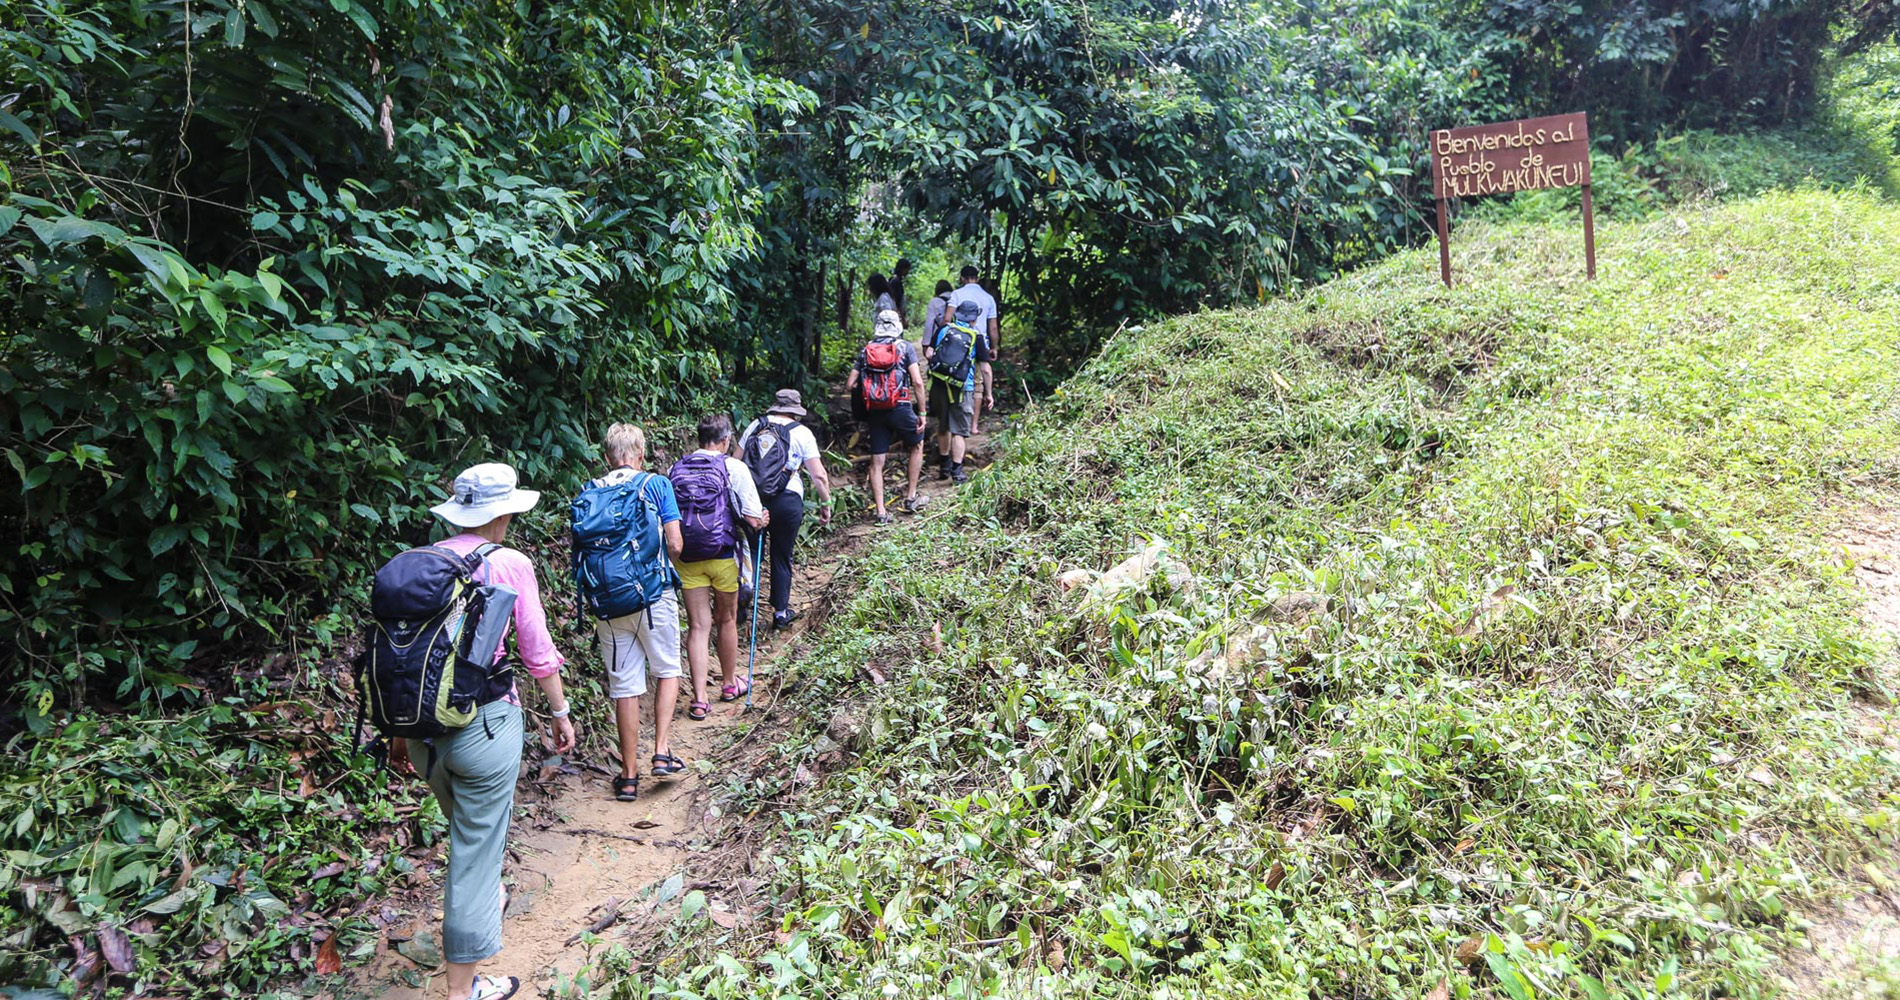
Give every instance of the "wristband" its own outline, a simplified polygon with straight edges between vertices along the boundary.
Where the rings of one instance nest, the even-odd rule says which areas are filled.
[[[571,711],[571,707],[565,707],[561,709],[550,713],[552,718],[560,719],[569,717]]]

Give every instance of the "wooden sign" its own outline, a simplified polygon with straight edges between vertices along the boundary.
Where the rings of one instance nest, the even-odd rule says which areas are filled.
[[[1587,114],[1570,114],[1432,131],[1430,141],[1442,281],[1451,286],[1448,199],[1577,185],[1581,187],[1587,274],[1595,278],[1595,253]]]

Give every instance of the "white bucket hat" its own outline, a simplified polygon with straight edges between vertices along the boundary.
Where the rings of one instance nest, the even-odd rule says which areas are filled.
[[[517,489],[518,475],[512,467],[499,463],[485,463],[468,468],[459,474],[453,482],[453,495],[450,500],[431,508],[432,512],[455,526],[467,528],[479,527],[504,515],[526,512],[536,506],[541,496],[539,491]]]
[[[874,335],[880,337],[901,337],[903,330],[902,318],[896,311],[887,309],[878,312],[874,320]]]

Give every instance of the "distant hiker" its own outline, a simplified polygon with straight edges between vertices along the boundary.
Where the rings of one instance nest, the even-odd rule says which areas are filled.
[[[688,715],[695,720],[705,720],[712,708],[707,696],[708,648],[715,627],[721,670],[721,701],[732,701],[747,694],[750,681],[737,678],[738,652],[737,611],[740,569],[735,556],[741,540],[740,521],[760,531],[769,520],[746,464],[730,456],[733,426],[725,414],[703,416],[696,428],[700,449],[678,460],[669,473],[681,514],[682,551],[676,566],[684,589],[688,621],[687,652],[694,696]]]
[[[766,531],[770,551],[771,585],[770,593],[774,628],[787,628],[798,615],[790,609],[793,555],[805,509],[803,473],[809,476],[823,506],[818,514],[823,525],[831,522],[831,487],[813,431],[799,423],[807,413],[798,390],[784,389],[777,391],[774,404],[741,435],[736,448],[751,474],[771,520]]]
[[[679,577],[673,565],[682,552],[681,516],[672,484],[666,477],[643,470],[647,440],[639,427],[618,422],[607,429],[602,442],[607,474],[589,482],[573,503],[571,528],[576,586],[583,610],[595,617],[598,646],[607,671],[607,696],[613,701],[622,772],[612,779],[613,794],[621,801],[634,801],[638,794],[640,699],[646,693],[649,674],[655,681],[654,751],[650,763],[655,778],[673,777],[685,771],[685,763],[670,752],[670,735],[681,673]]]
[[[909,448],[907,489],[902,509],[913,513],[923,508],[929,499],[918,494],[925,412],[914,407],[914,394],[924,386],[914,345],[902,339],[903,327],[897,312],[887,310],[876,315],[873,338],[863,348],[847,380],[847,390],[860,393],[864,404],[871,452],[870,481],[878,523],[889,523],[892,519],[885,506],[883,476],[885,459],[894,438]]]
[[[518,991],[519,979],[476,976],[476,965],[501,951],[501,923],[507,895],[501,881],[504,852],[524,743],[523,709],[509,671],[489,672],[495,682],[465,725],[429,738],[412,737],[390,741],[391,764],[406,770],[420,763],[445,820],[449,841],[443,908],[442,949],[447,965],[447,994],[451,999],[502,1000]],[[525,554],[503,545],[512,516],[535,507],[541,494],[517,488],[516,470],[501,463],[471,466],[454,479],[452,497],[431,511],[463,531],[432,546],[396,558],[438,559],[433,571],[415,575],[402,595],[385,591],[395,560],[379,574],[371,606],[387,601],[398,616],[415,615],[420,581],[451,579],[465,563],[473,563],[473,580],[514,593],[511,618],[504,622],[492,662],[505,663],[505,632],[511,623],[524,666],[540,687],[549,706],[556,752],[571,752],[576,739],[559,673],[564,661],[549,633],[533,564]],[[442,556],[413,555],[430,550]]]
[[[979,283],[980,272],[975,266],[965,266],[960,272],[961,284],[951,294],[949,302],[952,311],[964,302],[975,302],[983,312],[975,328],[986,335],[987,343],[975,358],[977,373],[977,386],[970,433],[980,433],[981,416],[985,409],[994,409],[993,375],[991,365],[1000,343],[997,301]]]
[[[880,273],[872,273],[867,280],[867,288],[872,300],[871,312],[874,322],[877,315],[886,310],[896,311],[897,306],[894,298],[890,293],[888,280]]]
[[[906,306],[908,279],[914,265],[908,258],[900,257],[895,263],[888,280],[889,291],[895,303],[894,308],[902,318],[906,313]]]
[[[975,408],[977,379],[974,359],[983,355],[988,336],[978,329],[982,309],[973,301],[964,301],[956,307],[952,321],[940,327],[931,339],[925,354],[930,381],[929,409],[938,414],[938,448],[941,459],[939,478],[953,480],[960,485],[969,479],[962,467],[969,435],[972,431]]]
[[[940,279],[937,283],[931,300],[927,307],[919,343],[920,352],[933,340],[938,329],[953,317],[953,311],[949,306],[949,298],[954,288],[948,280]]]

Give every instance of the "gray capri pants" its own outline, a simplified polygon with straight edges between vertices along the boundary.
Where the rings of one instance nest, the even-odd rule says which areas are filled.
[[[521,707],[501,699],[482,706],[474,720],[461,731],[435,739],[433,766],[430,747],[419,740],[409,741],[411,762],[424,772],[450,829],[442,934],[443,957],[449,962],[470,963],[487,959],[502,950],[501,881],[505,844],[512,816],[514,794],[524,746],[524,725]]]

